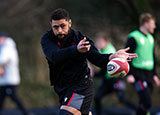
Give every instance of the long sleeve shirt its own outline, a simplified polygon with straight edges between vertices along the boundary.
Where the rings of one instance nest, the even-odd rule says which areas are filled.
[[[41,40],[41,42],[42,48],[48,62],[50,71],[50,75],[51,85],[53,85],[59,87],[65,87],[74,84],[80,83],[85,81],[85,77],[86,75],[89,76],[90,72],[90,71],[87,64],[87,60],[88,60],[95,65],[101,67],[106,67],[107,63],[108,63],[110,54],[100,54],[92,41],[87,36],[87,42],[88,40],[91,46],[91,47],[89,51],[85,53],[82,53],[78,52],[77,47],[78,43],[84,38],[84,35],[77,31],[71,29],[69,35],[63,40],[61,40],[57,39],[52,30],[46,32],[43,36]]]

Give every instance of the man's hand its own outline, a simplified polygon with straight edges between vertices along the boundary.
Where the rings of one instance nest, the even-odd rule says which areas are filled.
[[[89,43],[89,41],[86,41],[86,37],[84,37],[84,39],[79,42],[77,46],[77,50],[81,53],[84,53],[89,51],[91,46]]]
[[[127,82],[130,83],[134,83],[135,81],[135,79],[133,75],[128,75],[127,78]]]
[[[2,77],[4,73],[4,71],[3,67],[0,67],[0,77]]]
[[[126,61],[130,61],[134,58],[138,57],[137,54],[133,53],[127,53],[126,50],[127,52],[130,48],[129,47],[124,49],[118,50],[115,54],[114,52],[111,56],[110,54],[109,60],[113,59],[114,58],[122,58],[128,60]]]
[[[157,75],[154,75],[153,78],[154,82],[156,86],[160,86],[160,81]]]

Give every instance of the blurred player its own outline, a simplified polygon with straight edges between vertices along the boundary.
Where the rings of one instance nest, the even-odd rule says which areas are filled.
[[[137,53],[138,57],[139,58],[133,59],[133,60],[130,64],[130,71],[127,78],[129,83],[134,83],[134,86],[139,96],[139,106],[137,110],[137,115],[146,115],[152,104],[151,95],[153,87],[153,83],[152,83],[154,80],[155,85],[158,86],[160,85],[160,82],[156,72],[156,68],[155,53],[154,39],[152,35],[154,32],[155,27],[156,29],[155,20],[150,13],[145,13],[141,15],[139,19],[140,25],[139,29],[132,32],[128,35],[128,40],[126,44],[126,47],[130,47],[130,50],[127,52]]]
[[[0,33],[0,111],[1,111],[6,97],[10,97],[17,105],[21,111],[22,111],[24,115],[28,115],[32,113],[30,113],[26,110],[23,104],[17,95],[16,90],[18,85],[19,85],[20,82],[19,67],[18,63],[19,65],[18,53],[16,47],[16,45],[12,38],[8,37],[5,33]]]

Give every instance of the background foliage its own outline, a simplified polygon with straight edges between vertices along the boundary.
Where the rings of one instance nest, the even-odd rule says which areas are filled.
[[[160,24],[160,13],[159,15],[160,7],[160,1],[156,0],[0,0],[0,32],[7,32],[16,42],[19,53],[20,61],[21,83],[18,91],[20,95],[27,107],[38,107],[53,106],[58,105],[58,101],[57,96],[53,91],[52,87],[49,84],[48,69],[46,61],[41,49],[40,43],[40,39],[46,30],[50,29],[49,20],[50,13],[56,8],[62,7],[68,10],[70,14],[73,23],[72,27],[80,31],[88,36],[94,40],[94,37],[97,32],[102,31],[109,33],[113,44],[115,45],[116,49],[124,48],[125,43],[127,39],[127,34],[134,29],[138,28],[138,17],[141,13],[145,12],[149,12],[153,14],[157,21],[157,28],[155,34],[157,62],[157,72],[160,68],[160,53],[158,52],[160,48],[160,38],[159,40],[160,32],[159,28]],[[119,106],[117,99],[114,95],[105,98],[104,105],[111,106]],[[127,84],[127,93],[126,95],[128,98],[133,97],[132,100],[137,102],[137,96],[134,91],[130,84]],[[153,106],[160,106],[159,92],[159,88],[155,88],[153,95]],[[14,105],[9,101],[7,101],[6,107],[13,107]],[[95,90],[100,80],[95,79]],[[157,73],[160,75],[160,72]],[[112,100],[111,102],[108,100]]]

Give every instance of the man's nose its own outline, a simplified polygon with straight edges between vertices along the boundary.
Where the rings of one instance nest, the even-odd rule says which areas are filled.
[[[62,32],[62,28],[60,26],[58,29],[58,33],[61,33]]]

